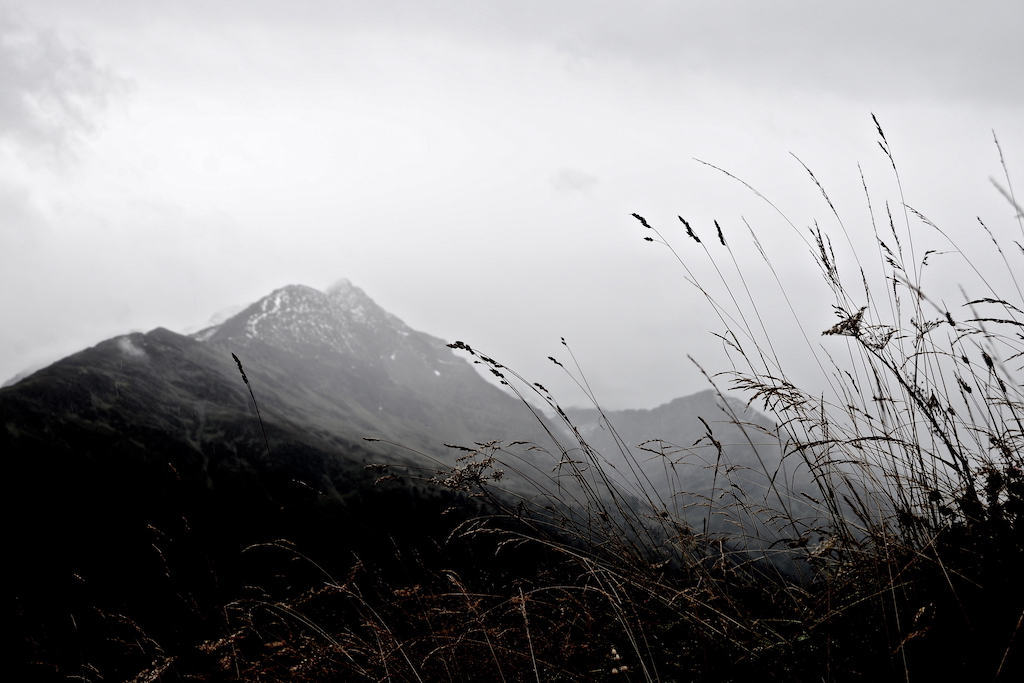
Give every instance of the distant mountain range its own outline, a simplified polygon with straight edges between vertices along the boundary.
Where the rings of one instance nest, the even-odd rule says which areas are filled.
[[[518,399],[482,378],[466,358],[455,355],[442,340],[410,328],[345,279],[324,292],[298,284],[281,288],[214,326],[186,336],[163,328],[116,337],[59,361],[0,390],[0,438],[8,519],[15,521],[7,542],[15,557],[14,595],[6,617],[20,624],[28,659],[77,637],[81,620],[110,624],[95,614],[131,613],[167,638],[202,627],[212,608],[248,580],[244,548],[284,537],[328,558],[356,552],[361,558],[390,555],[389,547],[419,547],[428,554],[473,507],[444,521],[441,514],[465,496],[416,484],[455,464],[462,448],[489,441],[520,442],[516,456],[538,473],[552,472],[560,452],[551,435],[568,448],[578,447],[568,429],[542,420]],[[650,411],[567,411],[583,435],[629,483],[630,460],[611,437],[611,425],[629,448],[654,437],[686,447],[705,436],[704,423],[723,419],[716,395],[706,391]],[[638,466],[657,494],[668,499],[678,485],[710,486],[710,470],[695,467],[685,475],[655,458]],[[719,441],[727,444],[729,462],[753,467],[765,456],[736,425],[715,425]],[[404,463],[413,483],[374,485],[381,473],[365,469],[372,463]],[[770,424],[731,403],[729,407],[752,424]],[[715,465],[716,450],[707,442],[703,447],[705,464]],[[240,360],[249,384],[244,381],[232,353]],[[523,485],[510,475],[510,488]]]

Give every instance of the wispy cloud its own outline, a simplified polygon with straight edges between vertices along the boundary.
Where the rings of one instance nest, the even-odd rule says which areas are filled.
[[[598,182],[598,178],[579,169],[575,168],[562,168],[552,177],[551,182],[556,191],[563,193],[580,192],[587,192],[595,186]]]
[[[0,14],[0,140],[14,143],[23,148],[44,150],[63,154],[76,139],[95,130],[111,97],[128,90],[128,82],[102,67],[84,50],[67,46],[51,31],[40,30]]]

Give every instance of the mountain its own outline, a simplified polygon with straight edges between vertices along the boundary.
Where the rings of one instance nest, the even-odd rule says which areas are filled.
[[[476,514],[473,501],[458,491],[439,490],[416,483],[454,466],[462,452],[444,444],[473,447],[475,441],[547,439],[538,419],[519,401],[483,379],[469,362],[456,356],[441,340],[411,329],[345,280],[325,292],[298,285],[280,288],[220,324],[187,336],[161,328],[115,337],[70,356],[0,390],[0,451],[3,455],[5,512],[12,524],[7,543],[15,559],[3,616],[27,662],[74,662],[75,647],[105,652],[112,676],[132,677],[153,654],[112,650],[110,644],[144,637],[167,646],[203,635],[222,635],[218,607],[280,572],[246,549],[286,539],[323,567],[346,573],[354,559],[402,572],[395,549],[415,554],[425,566],[443,566],[455,550],[444,542],[460,522]],[[365,469],[376,462],[412,465],[412,482],[377,482],[382,472]],[[131,615],[135,635],[118,615]],[[232,354],[243,363],[247,385]]]
[[[179,476],[191,476],[215,486],[219,468],[253,470],[266,465],[300,470],[312,477],[306,484],[337,488],[312,462],[361,467],[371,460],[413,462],[429,468],[434,458],[450,465],[452,450],[444,444],[471,446],[478,440],[545,440],[545,431],[524,404],[483,379],[465,359],[455,356],[442,340],[411,329],[346,280],[325,292],[297,285],[281,288],[217,325],[187,336],[159,328],[145,334],[135,333],[111,339],[60,361],[0,391],[0,413],[5,423],[5,452],[31,454],[39,450],[80,451],[81,441],[147,461],[166,451]],[[244,383],[235,357],[244,365]],[[381,443],[368,444],[363,437],[379,439]]]
[[[673,466],[689,465],[709,473],[691,472],[685,484],[693,486],[693,478],[710,480],[713,476],[709,471],[716,463],[762,469],[779,459],[770,449],[778,450],[778,444],[765,437],[764,432],[774,430],[774,423],[734,398],[721,398],[712,388],[692,395],[675,399],[654,409],[605,411],[594,408],[569,408],[566,413],[588,443],[611,460],[618,470],[625,466],[627,456],[622,447],[626,447],[639,468],[663,495],[678,492],[681,481],[673,481]],[[715,440],[723,446],[723,454],[719,455]]]
[[[798,514],[813,515],[813,510],[798,501],[787,500],[782,504],[773,494],[773,482],[785,483],[788,491],[811,490],[811,479],[804,468],[783,458],[777,438],[775,423],[735,398],[723,396],[711,389],[679,398],[650,410],[605,411],[597,408],[569,408],[564,412],[588,445],[607,459],[607,466],[626,489],[649,491],[676,515],[687,520],[696,528],[701,528],[706,517],[711,517],[709,530],[724,531],[741,525],[749,530],[750,517],[737,505],[735,515],[710,512],[709,501],[722,501],[725,493],[734,488],[742,490],[742,499],[748,502],[760,500],[772,506],[784,504]]]
[[[217,326],[195,333],[191,338],[209,347],[223,349],[230,368],[230,353],[238,354],[252,383],[258,402],[263,391],[276,398],[273,403],[264,398],[261,407],[269,416],[304,425],[310,431],[358,440],[365,436],[385,439],[441,457],[448,453],[445,442],[471,446],[479,440],[529,440],[545,438],[539,424],[520,402],[483,379],[465,359],[455,356],[442,340],[412,329],[379,306],[360,289],[344,279],[325,292],[303,286],[289,286],[276,291]]]

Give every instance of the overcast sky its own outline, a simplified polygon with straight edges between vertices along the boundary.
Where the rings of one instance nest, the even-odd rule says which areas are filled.
[[[739,265],[780,347],[807,352],[755,249],[745,220],[758,235],[816,345],[835,343],[815,335],[836,322],[807,248],[792,226],[747,188],[694,158],[725,168],[771,199],[799,231],[815,223],[834,231],[838,222],[793,153],[819,177],[856,242],[872,230],[858,168],[860,163],[878,215],[900,199],[870,115],[879,117],[899,167],[905,198],[962,245],[984,244],[975,217],[980,215],[1006,244],[1023,239],[1009,206],[989,181],[1003,176],[992,132],[997,133],[1012,177],[1024,188],[1024,8],[1020,0],[804,2],[412,1],[150,1],[31,0],[0,5],[0,380],[129,330],[196,330],[227,306],[247,304],[288,283],[324,288],[344,276],[417,330],[467,342],[559,392],[566,404],[582,404],[545,358],[567,359],[558,339],[566,336],[603,406],[647,408],[707,387],[688,354],[712,372],[726,368],[716,333],[724,329],[688,276],[717,287],[708,252],[727,273]],[[636,211],[663,231],[687,265],[681,264],[629,215]],[[915,247],[947,250],[950,244],[915,222]],[[708,253],[687,238],[679,214],[707,239]],[[722,225],[731,253],[714,239],[714,219]],[[944,264],[953,275],[966,270],[950,255]]]

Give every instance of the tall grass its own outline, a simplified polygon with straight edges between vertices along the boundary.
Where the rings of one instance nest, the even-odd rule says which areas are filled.
[[[1024,219],[1007,176],[1000,188],[1015,215],[1016,227],[993,229],[980,222],[973,234],[956,237],[991,245],[983,264],[970,261],[953,238],[905,201],[891,144],[876,119],[874,126],[900,196],[880,204],[862,181],[868,221],[847,225],[812,170],[804,167],[830,212],[839,237],[818,226],[801,231],[833,304],[835,323],[814,340],[797,314],[792,336],[807,339],[823,372],[823,386],[805,390],[793,376],[753,291],[783,282],[773,256],[751,227],[748,236],[764,259],[763,272],[743,271],[719,224],[712,249],[681,216],[686,239],[699,245],[693,258],[663,230],[635,213],[646,240],[666,248],[717,313],[733,367],[706,377],[719,394],[724,415],[702,417],[705,435],[698,444],[627,443],[613,431],[618,454],[597,453],[551,393],[464,342],[451,344],[491,371],[534,411],[555,446],[488,442],[456,447],[455,465],[389,469],[384,477],[414,477],[457,492],[482,511],[453,532],[451,542],[469,544],[485,564],[436,572],[408,557],[410,582],[386,581],[358,562],[344,581],[325,576],[324,587],[280,604],[261,596],[231,606],[232,635],[209,645],[239,677],[327,678],[344,673],[373,680],[642,681],[814,680],[1020,680],[1024,642],[1024,383],[1024,299],[1017,281],[1024,272]],[[925,276],[938,250],[956,255],[950,280],[981,283],[955,307],[932,295]],[[761,461],[733,463],[731,445],[716,438],[716,419],[737,426]],[[679,490],[659,491],[649,478],[653,461],[672,473]],[[726,398],[727,391],[774,417],[770,429]],[[720,281],[705,284],[694,275],[696,258],[708,260]],[[837,250],[855,233],[871,237],[870,250]],[[580,367],[553,359],[591,395]],[[686,490],[687,482],[708,481],[703,490]]]

